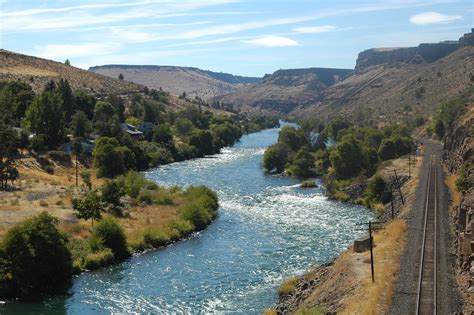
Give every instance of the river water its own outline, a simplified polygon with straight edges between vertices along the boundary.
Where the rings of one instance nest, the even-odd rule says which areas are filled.
[[[13,314],[36,313],[104,314],[115,313],[235,313],[250,314],[259,313],[277,300],[276,289],[285,277],[303,272],[315,264],[326,262],[336,256],[348,246],[357,234],[355,223],[364,222],[372,218],[372,213],[363,207],[328,200],[323,194],[321,189],[303,189],[298,187],[298,181],[287,177],[264,174],[261,164],[265,148],[277,141],[278,129],[270,129],[244,136],[234,147],[223,149],[222,153],[213,157],[171,164],[145,173],[146,177],[162,185],[171,186],[206,185],[217,191],[220,202],[219,217],[207,229],[185,240],[159,250],[136,256],[119,265],[93,272],[85,273],[75,278],[67,295],[44,299],[40,302],[24,303],[13,303],[0,307],[0,311]]]

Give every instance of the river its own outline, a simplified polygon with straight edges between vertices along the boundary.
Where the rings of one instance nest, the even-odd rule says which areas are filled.
[[[40,302],[5,304],[0,310],[12,314],[39,313],[48,314],[60,313],[79,314],[140,313],[237,313],[248,314],[259,313],[277,300],[276,289],[285,277],[302,273],[316,263],[327,262],[345,249],[357,234],[355,223],[368,221],[374,216],[366,208],[328,200],[323,194],[321,189],[300,189],[297,180],[281,176],[264,174],[261,164],[265,148],[277,141],[278,129],[270,129],[244,136],[234,147],[223,149],[221,154],[212,157],[171,164],[145,172],[146,177],[162,185],[173,186],[206,185],[217,191],[220,203],[219,216],[207,229],[187,239],[162,249],[135,256],[119,265],[93,272],[84,273],[74,279],[68,294],[44,299]]]

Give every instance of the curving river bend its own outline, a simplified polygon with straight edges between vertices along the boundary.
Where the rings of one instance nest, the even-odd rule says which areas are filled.
[[[285,277],[303,272],[316,263],[326,262],[337,255],[349,245],[356,235],[355,223],[372,219],[372,213],[365,208],[328,200],[319,189],[306,190],[299,188],[297,180],[280,176],[265,175],[261,167],[263,154],[266,147],[276,142],[279,129],[270,129],[245,136],[234,147],[224,149],[222,153],[213,157],[171,164],[147,172],[146,177],[166,186],[206,185],[218,192],[220,202],[219,217],[207,229],[186,240],[159,250],[136,256],[119,265],[94,272],[85,273],[74,279],[72,286],[66,296],[58,296],[35,303],[13,303],[0,307],[0,311],[13,314],[35,313],[52,314],[57,313],[86,314],[133,313],[259,313],[277,300],[276,289]]]

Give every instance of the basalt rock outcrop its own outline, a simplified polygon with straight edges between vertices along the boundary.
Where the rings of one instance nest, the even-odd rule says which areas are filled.
[[[444,140],[444,162],[449,172],[458,175],[458,181],[460,177],[463,182],[463,191],[461,195],[461,201],[454,205],[455,212],[452,217],[455,228],[455,242],[453,252],[457,253],[457,259],[459,274],[460,289],[461,293],[464,298],[464,310],[468,315],[474,311],[474,306],[472,302],[474,299],[474,158],[473,154],[474,148],[474,94],[471,101],[465,105],[467,107],[466,113],[457,119],[451,128],[449,128]]]
[[[472,29],[470,33],[466,33],[458,41],[444,41],[437,43],[423,43],[416,47],[386,48],[377,48],[369,49],[359,53],[356,63],[355,70],[358,71],[363,71],[370,67],[383,64],[394,65],[402,63],[420,64],[423,63],[431,63],[452,53],[461,47],[474,46],[474,29]]]

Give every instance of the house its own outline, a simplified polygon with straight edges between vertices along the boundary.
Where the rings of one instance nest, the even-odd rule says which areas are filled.
[[[153,123],[149,122],[143,122],[139,124],[138,129],[140,131],[141,131],[146,139],[151,139],[151,138],[153,134],[153,130],[155,126]]]
[[[137,140],[143,139],[143,132],[138,130],[137,130],[135,126],[127,123],[121,123],[120,126],[122,130],[130,135],[132,139]]]
[[[82,154],[91,155],[95,147],[95,141],[90,139],[85,139],[81,141]],[[74,145],[73,141],[68,141],[70,142],[65,143],[60,146],[61,150],[71,155],[74,151]]]

